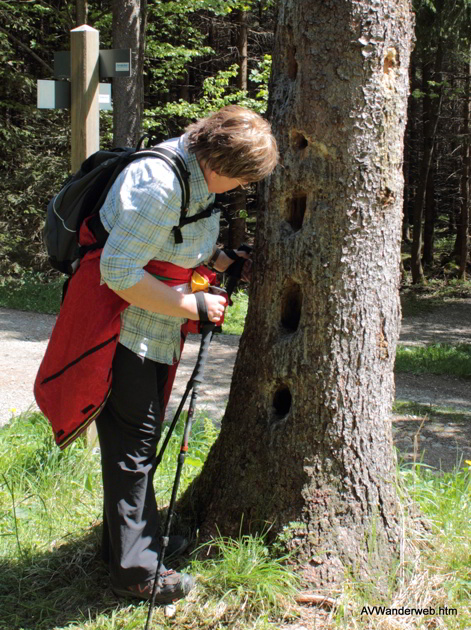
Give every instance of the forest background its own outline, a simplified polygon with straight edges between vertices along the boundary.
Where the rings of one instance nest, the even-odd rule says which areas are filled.
[[[241,103],[263,114],[266,109],[276,17],[276,0],[191,0],[169,1],[55,0],[32,0],[16,2],[0,0],[0,233],[0,275],[2,284],[55,281],[54,273],[49,270],[41,235],[47,202],[60,187],[70,170],[70,123],[68,110],[44,110],[36,108],[37,79],[53,79],[53,52],[70,49],[70,30],[85,21],[100,31],[100,48],[116,47],[116,13],[126,5],[137,7],[140,18],[138,37],[145,43],[138,60],[142,68],[141,94],[136,103],[128,103],[129,125],[135,111],[142,132],[152,131],[158,141],[180,134],[186,124],[228,103]],[[415,42],[410,71],[411,93],[409,101],[404,163],[403,284],[419,285],[436,280],[461,287],[469,270],[470,93],[471,4],[470,0],[415,0]],[[257,193],[255,189],[223,199],[225,210],[221,240],[234,247],[252,236],[256,220]],[[113,113],[100,112],[100,148],[110,148],[120,140],[113,131]]]

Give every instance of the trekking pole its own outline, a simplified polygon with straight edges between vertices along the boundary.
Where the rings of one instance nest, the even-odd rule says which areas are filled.
[[[185,404],[188,396],[194,385],[194,379],[199,368],[198,361],[187,384],[185,391],[165,437],[156,460],[156,468],[161,463],[163,456]],[[210,292],[223,294],[227,294],[227,297],[230,298],[241,276],[245,259],[234,254],[227,253],[235,262],[231,265],[232,273],[228,279],[225,291],[213,286],[210,288]],[[238,249],[250,254],[253,250],[250,246],[243,244]],[[216,325],[213,325],[213,332]],[[201,343],[203,344],[203,338]]]
[[[162,544],[159,556],[148,613],[145,630],[149,630],[152,619],[157,591],[160,586],[160,579],[159,575],[164,559],[169,540],[169,535],[174,512],[174,508],[182,470],[188,448],[188,443],[192,425],[195,405],[199,387],[203,380],[204,369],[215,324],[210,322],[203,325],[202,330],[202,338],[198,356],[194,370],[174,420],[178,418],[190,389],[192,389],[192,395],[190,401],[188,413],[185,423],[184,432],[179,454],[177,460],[177,466],[176,473],[162,538]],[[160,459],[164,449],[159,454]]]
[[[186,389],[157,458],[157,466],[161,461],[163,455],[190,391],[192,391],[187,417],[185,423],[184,432],[179,454],[177,460],[177,467],[169,507],[167,513],[161,547],[158,560],[145,628],[144,630],[149,630],[153,615],[157,591],[160,586],[160,579],[159,574],[166,554],[179,484],[182,470],[188,448],[188,443],[192,425],[195,406],[199,387],[203,380],[204,370],[211,340],[216,324],[208,321],[202,327],[202,338],[196,364]],[[211,287],[210,291],[225,295],[229,298],[236,286],[237,282],[240,277],[245,259],[238,257],[233,264],[237,266],[237,273],[230,279],[227,292],[217,287]]]
[[[207,343],[207,348],[209,348],[209,344],[211,340],[213,332],[217,325],[209,322],[204,325],[206,326],[212,325],[211,334],[207,342],[204,333],[204,326],[202,328],[202,338],[198,358],[191,376],[187,384],[185,391],[165,437],[156,460],[156,468],[160,463],[182,411],[188,396],[190,392],[194,387],[195,382],[198,382],[197,376],[205,368],[200,362],[200,355],[202,351],[203,345]],[[225,291],[217,287],[210,287],[210,293],[217,293],[226,297],[229,298],[232,291]],[[204,361],[206,360],[208,350],[206,350]]]

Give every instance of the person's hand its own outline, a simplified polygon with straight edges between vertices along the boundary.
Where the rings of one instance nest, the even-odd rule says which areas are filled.
[[[234,253],[238,256],[245,259],[241,274],[241,279],[246,282],[250,282],[252,274],[252,260],[247,252],[243,250],[234,250]],[[228,269],[235,261],[231,258],[221,249],[214,267],[217,271],[222,272],[226,272]]]
[[[210,322],[217,323],[223,318],[226,305],[226,300],[224,296],[218,295],[214,295],[210,293],[204,293],[204,298],[208,314],[208,318]]]
[[[238,256],[246,259],[243,266],[241,274],[241,279],[242,281],[250,283],[252,278],[252,266],[253,262],[252,259],[247,252],[240,250],[236,250],[236,253]]]

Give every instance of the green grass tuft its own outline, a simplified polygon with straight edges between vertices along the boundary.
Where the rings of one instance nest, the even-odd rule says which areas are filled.
[[[239,608],[243,607],[246,612],[253,616],[281,614],[295,594],[299,587],[299,578],[286,566],[287,556],[276,558],[271,556],[263,536],[245,535],[236,540],[220,536],[200,547],[199,551],[210,548],[218,550],[216,557],[203,561],[193,561],[192,568],[210,597],[215,597],[220,601],[225,601],[233,607]]]
[[[395,370],[398,372],[405,372],[419,374],[429,373],[430,374],[445,374],[457,376],[463,378],[471,378],[471,344],[461,344],[454,346],[447,344],[433,344],[428,346],[398,346],[396,356]]]

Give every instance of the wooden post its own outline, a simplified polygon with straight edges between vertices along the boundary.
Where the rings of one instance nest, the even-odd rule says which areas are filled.
[[[71,30],[71,164],[72,172],[76,172],[87,157],[99,149],[99,31],[87,25],[83,25]]]
[[[84,160],[93,153],[99,150],[99,31],[87,25],[83,25],[71,30],[71,165],[72,173],[76,172]],[[92,423],[87,431],[87,442],[91,448],[97,440],[96,423]]]

